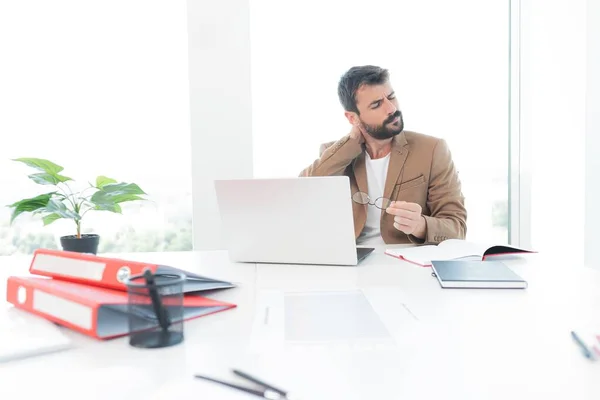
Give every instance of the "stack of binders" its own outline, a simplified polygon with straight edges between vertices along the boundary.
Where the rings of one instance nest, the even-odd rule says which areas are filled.
[[[198,275],[169,266],[104,257],[88,254],[46,249],[38,249],[34,253],[29,269],[30,274],[39,276],[9,277],[7,283],[7,301],[16,307],[40,316],[48,320],[98,339],[109,339],[129,335],[127,286],[124,282],[127,277],[143,273],[148,268],[153,274],[170,273],[183,273],[186,278],[183,285],[183,321],[234,308],[236,305],[211,299],[198,295],[198,293],[236,287],[233,283]]]

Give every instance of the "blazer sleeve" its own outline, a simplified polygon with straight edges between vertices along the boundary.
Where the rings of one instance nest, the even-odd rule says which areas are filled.
[[[467,216],[461,185],[450,151],[445,140],[439,139],[433,151],[431,169],[428,192],[427,205],[430,212],[430,216],[424,215],[426,223],[426,239],[419,239],[411,235],[409,237],[412,242],[421,243],[436,244],[447,239],[465,239],[467,228],[466,224]]]
[[[320,151],[320,157],[300,173],[300,177],[319,176],[324,176],[343,175],[346,168],[363,150],[362,146],[357,139],[353,139],[348,135],[335,142],[328,143],[321,146]]]

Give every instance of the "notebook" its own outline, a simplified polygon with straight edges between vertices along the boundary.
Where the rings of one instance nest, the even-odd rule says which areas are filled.
[[[451,260],[447,261],[433,261],[432,264],[433,275],[437,278],[442,288],[527,288],[527,282],[509,268],[502,261],[480,261],[458,260]]]
[[[61,330],[57,325],[38,316],[33,315],[13,307],[0,307],[0,349],[0,363],[65,350],[72,347],[71,341]]]
[[[534,251],[508,245],[493,245],[470,242],[458,239],[448,239],[436,245],[428,245],[404,248],[390,248],[385,250],[385,254],[422,266],[431,266],[431,260],[454,260],[458,259],[469,260],[484,260],[489,257],[494,256],[510,255],[528,253],[534,253]]]

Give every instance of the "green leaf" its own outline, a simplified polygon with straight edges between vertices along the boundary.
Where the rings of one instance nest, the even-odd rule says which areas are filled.
[[[37,173],[29,175],[28,177],[38,184],[47,185],[56,185],[59,183],[68,181],[73,179],[62,175],[56,174],[51,174],[43,172],[44,173]]]
[[[104,209],[108,210],[111,206],[124,202],[129,201],[144,200],[144,198],[134,194],[120,194],[106,193],[102,191],[98,191],[90,198],[90,202],[94,203],[97,206],[105,207]]]
[[[42,209],[46,207],[50,201],[52,197],[57,192],[49,192],[51,193],[42,194],[35,197],[21,200],[9,205],[9,207],[14,208],[11,217],[10,223],[12,224],[16,217],[25,212],[35,212]]]
[[[133,194],[144,195],[146,194],[137,184],[133,183],[126,183],[122,182],[120,183],[116,183],[106,184],[101,188],[103,192],[114,194],[116,195],[121,194]]]
[[[101,189],[106,185],[110,184],[117,183],[117,181],[111,178],[109,178],[105,176],[98,176],[96,179],[96,187]]]
[[[115,203],[111,204],[107,203],[103,204],[99,204],[95,205],[94,209],[97,210],[102,210],[109,211],[117,213],[122,213],[122,210],[120,205]]]
[[[140,196],[146,194],[139,186],[133,183],[125,183],[109,183],[102,186],[98,191],[94,193],[89,201],[95,204],[95,209],[116,212],[121,212],[121,208],[116,206],[120,203],[129,201],[146,200]]]
[[[29,166],[47,173],[51,175],[55,175],[62,171],[64,168],[50,161],[44,159],[36,158],[18,158],[12,160],[14,161],[21,162]]]
[[[57,199],[51,199],[48,203],[45,209],[47,212],[52,213],[58,214],[62,218],[73,219],[77,221],[81,219],[81,216],[77,213],[67,208],[65,204],[61,201]]]
[[[59,219],[64,218],[59,215],[60,214],[55,213],[51,213],[43,217],[43,222],[44,226],[46,226],[50,224]]]

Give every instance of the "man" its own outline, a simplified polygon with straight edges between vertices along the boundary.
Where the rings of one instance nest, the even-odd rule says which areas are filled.
[[[346,116],[352,127],[350,133],[337,141],[322,145],[320,157],[302,172],[300,176],[321,176],[346,175],[350,178],[355,232],[358,244],[399,243],[435,244],[450,238],[464,239],[466,232],[466,211],[460,182],[448,146],[444,140],[421,134],[404,130],[404,123],[397,99],[389,79],[388,71],[376,66],[360,66],[351,68],[341,78],[338,87],[338,95]]]

